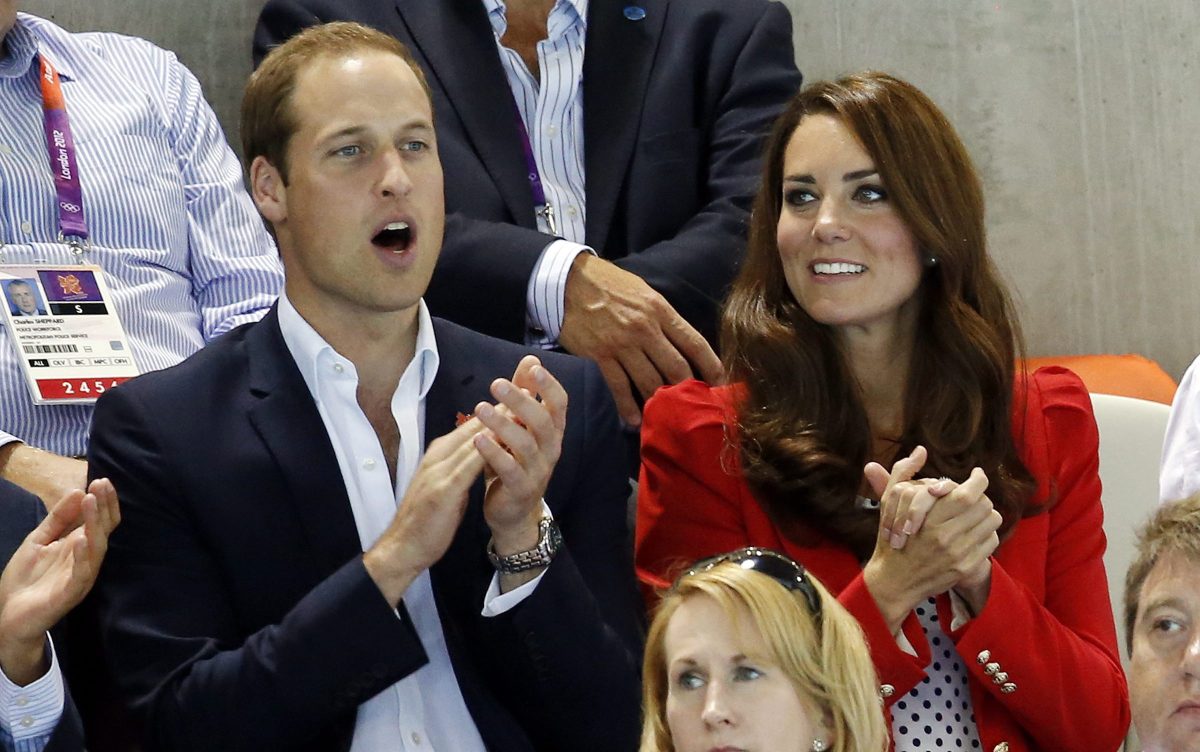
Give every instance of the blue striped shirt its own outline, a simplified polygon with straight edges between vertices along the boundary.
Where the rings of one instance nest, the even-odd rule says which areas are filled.
[[[144,372],[174,365],[222,333],[264,314],[283,287],[282,269],[272,242],[242,184],[242,170],[195,78],[172,54],[140,39],[105,33],[72,34],[42,19],[19,13],[0,60],[0,263],[74,264],[74,254],[59,241],[55,194],[44,131],[37,58],[43,54],[59,71],[76,148],[91,247],[83,260],[104,268],[116,309],[129,337],[137,366]],[[16,351],[6,329],[0,325],[0,445],[15,438],[64,455],[84,455],[91,407],[80,405],[34,405],[18,365]]]
[[[506,6],[503,0],[483,0],[495,37],[501,62],[527,132],[547,201],[554,209],[558,235],[565,240],[550,243],[535,268],[527,292],[527,318],[534,333],[528,339],[531,345],[554,346],[562,326],[566,280],[572,263],[579,252],[592,250],[582,245],[585,237],[585,189],[582,74],[586,34],[587,0],[557,0],[547,19],[547,38],[537,45],[540,80],[535,79],[518,52],[504,46],[502,39],[507,30]],[[537,218],[541,231],[550,232],[542,217]]]
[[[51,640],[48,635],[46,651],[50,661],[49,669],[45,675],[27,686],[17,686],[0,670],[0,750],[7,752],[41,752],[47,745],[64,711],[65,699],[64,685],[57,657]]]

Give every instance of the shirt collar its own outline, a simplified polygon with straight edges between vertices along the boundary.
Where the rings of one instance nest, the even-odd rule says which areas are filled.
[[[285,291],[279,298],[277,315],[282,336],[311,394],[317,395],[318,367],[322,359],[335,358],[354,373],[354,366],[348,359],[337,353],[301,315],[290,302]],[[401,382],[418,377],[418,398],[424,400],[436,377],[440,361],[432,320],[425,303],[422,298],[418,303],[418,328],[413,360],[406,366]]]
[[[507,21],[506,17],[507,7],[505,0],[482,0],[490,22],[497,37],[503,37],[507,29]],[[578,24],[582,29],[586,29],[586,24],[588,5],[589,0],[556,0],[556,4],[551,9],[551,18],[564,7],[574,12],[574,17],[568,25]]]
[[[18,13],[15,23],[3,40],[3,54],[0,54],[0,78],[16,78],[25,75],[33,65],[38,55],[44,55],[56,69],[63,80],[71,80],[75,78],[72,67],[63,57],[51,49],[39,31],[36,18],[22,13]]]

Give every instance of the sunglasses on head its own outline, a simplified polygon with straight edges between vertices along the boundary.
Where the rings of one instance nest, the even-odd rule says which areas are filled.
[[[723,563],[732,563],[744,569],[757,572],[771,578],[790,591],[800,591],[808,604],[810,612],[816,617],[821,613],[820,600],[817,592],[802,565],[783,555],[772,550],[754,547],[747,547],[699,561],[679,579],[710,570]]]

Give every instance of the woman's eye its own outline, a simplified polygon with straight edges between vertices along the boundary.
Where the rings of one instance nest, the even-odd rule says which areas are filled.
[[[857,188],[854,194],[854,198],[858,201],[869,204],[887,200],[887,193],[882,187],[870,185],[865,185]]]
[[[699,688],[704,685],[702,678],[694,672],[689,671],[679,675],[675,683],[683,689],[690,690]]]
[[[761,677],[762,673],[756,668],[749,666],[739,666],[734,671],[734,678],[738,681],[751,681]]]
[[[795,188],[786,190],[783,197],[785,203],[790,206],[800,208],[807,206],[816,201],[815,195],[809,190]]]

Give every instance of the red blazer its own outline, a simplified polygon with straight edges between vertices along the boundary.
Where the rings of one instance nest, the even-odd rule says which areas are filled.
[[[1058,499],[1049,511],[1022,520],[994,554],[990,595],[983,611],[951,635],[968,668],[974,711],[984,749],[999,752],[1025,750],[1116,750],[1129,724],[1128,693],[1117,652],[1115,631],[1102,558],[1105,547],[1098,470],[1098,434],[1088,394],[1079,378],[1065,368],[1041,368],[1029,378],[1027,419],[1014,416],[1014,432],[1022,459],[1037,480],[1039,499],[1054,489]],[[848,549],[814,531],[801,544],[783,537],[743,481],[733,421],[740,388],[712,387],[694,380],[658,391],[645,407],[636,535],[636,567],[649,603],[683,563],[748,545],[777,549],[804,563],[860,621],[868,638],[887,710],[924,677],[931,650],[913,613],[901,627],[918,655],[913,657],[899,648],[863,581],[861,564]],[[988,665],[1007,675],[1001,683],[986,672]]]

